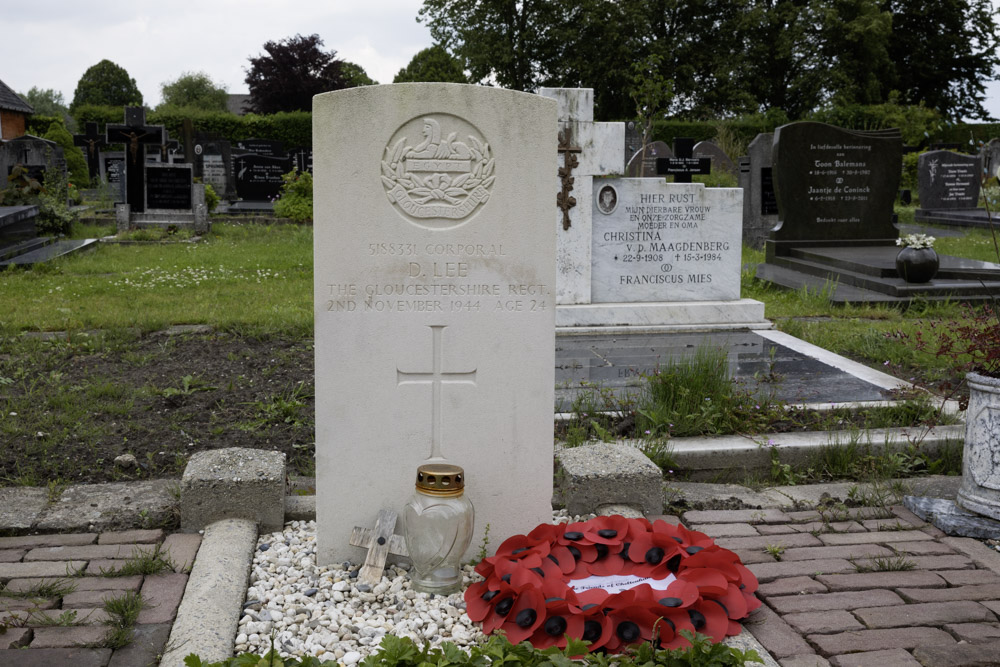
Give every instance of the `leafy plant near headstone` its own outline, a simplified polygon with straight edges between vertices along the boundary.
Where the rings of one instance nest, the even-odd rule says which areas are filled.
[[[313,218],[313,181],[312,174],[305,172],[293,171],[282,176],[283,183],[281,190],[280,198],[274,203],[274,213],[278,216],[292,219],[298,222],[311,222]]]
[[[526,641],[513,645],[501,634],[492,635],[482,644],[473,646],[468,653],[448,642],[433,648],[428,644],[418,645],[410,638],[385,635],[377,652],[358,663],[362,667],[478,667],[512,665],[523,667],[655,667],[737,667],[762,660],[754,650],[743,651],[720,643],[715,644],[706,636],[681,630],[681,634],[690,640],[691,646],[684,649],[655,649],[651,643],[644,643],[622,654],[587,653],[587,642],[570,638],[565,649],[555,647],[539,650]],[[187,667],[332,667],[339,664],[336,660],[321,661],[311,656],[281,658],[273,649],[263,656],[249,652],[223,661],[208,663],[193,654],[186,657],[184,663]]]

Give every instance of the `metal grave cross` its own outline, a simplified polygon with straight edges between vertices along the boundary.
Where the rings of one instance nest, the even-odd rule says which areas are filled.
[[[577,204],[576,199],[571,194],[575,180],[572,173],[579,164],[576,154],[582,151],[580,147],[572,145],[572,131],[567,128],[559,132],[557,152],[563,156],[563,165],[558,170],[562,189],[557,195],[557,207],[563,212],[562,224],[564,230],[568,230],[571,225],[569,210]]]
[[[696,158],[692,156],[694,143],[694,139],[678,137],[674,142],[674,157],[656,158],[656,175],[674,176],[674,183],[692,183],[692,175],[706,175],[711,173],[711,158]]]
[[[380,510],[376,522],[375,528],[371,529],[360,527],[354,527],[349,542],[352,546],[368,549],[364,563],[359,572],[359,581],[373,586],[379,583],[383,573],[387,556],[391,554],[403,556],[409,556],[403,536],[393,534],[397,518],[396,513],[390,510]]]
[[[106,125],[106,140],[110,143],[125,143],[125,150],[126,199],[133,212],[141,212],[145,210],[145,145],[160,146],[163,142],[164,125],[145,125],[145,111],[143,107],[125,107],[125,125],[111,124]]]
[[[430,384],[432,389],[432,413],[431,454],[429,458],[443,458],[441,444],[442,401],[441,388],[443,384],[465,384],[476,385],[476,369],[463,372],[444,372],[442,359],[443,353],[443,332],[446,325],[429,325],[432,331],[432,370],[428,372],[408,372],[397,369],[397,387],[406,384]]]
[[[89,175],[92,181],[100,176],[100,160],[99,156],[100,150],[108,145],[105,139],[105,135],[98,132],[98,122],[87,122],[85,125],[85,134],[73,134],[74,146],[87,146],[86,155],[87,159]]]

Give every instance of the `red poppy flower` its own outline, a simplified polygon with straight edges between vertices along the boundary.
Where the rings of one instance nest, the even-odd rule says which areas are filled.
[[[604,647],[612,638],[614,631],[610,618],[605,614],[601,605],[590,602],[584,602],[582,593],[580,599],[581,616],[584,622],[583,632],[580,638],[589,643],[588,648],[591,652]]]
[[[668,534],[650,532],[639,536],[630,543],[628,551],[628,558],[633,564],[632,572],[636,575],[658,579],[663,579],[676,570],[676,566],[680,561],[674,557],[680,553],[680,545]]]
[[[660,616],[644,606],[630,606],[618,609],[611,609],[606,612],[606,617],[610,620],[613,631],[611,636],[605,646],[612,653],[617,652],[625,646],[652,640],[658,624]]]
[[[727,636],[729,625],[729,618],[722,605],[714,600],[702,599],[687,610],[691,622],[696,632],[706,635],[711,638],[713,642],[720,642]]]
[[[578,638],[582,636],[584,631],[585,620],[581,610],[577,603],[576,597],[571,590],[567,598],[555,597],[546,597],[545,602],[545,620],[529,639],[531,643],[535,648],[543,649],[552,646],[563,648],[567,645],[567,636]]]
[[[516,598],[509,612],[503,618],[498,627],[503,630],[511,643],[517,644],[531,636],[545,621],[545,602],[540,589],[530,586],[525,586],[519,590]],[[484,631],[486,626],[484,621]]]

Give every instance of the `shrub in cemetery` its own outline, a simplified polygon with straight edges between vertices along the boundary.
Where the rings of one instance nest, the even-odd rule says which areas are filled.
[[[207,209],[210,212],[214,211],[217,207],[220,201],[220,198],[211,184],[205,183],[205,201]]]
[[[294,171],[282,176],[284,183],[281,188],[280,198],[274,204],[274,211],[276,215],[292,219],[299,222],[311,222],[313,218],[313,179],[311,173]]]
[[[43,139],[54,141],[62,147],[70,175],[70,181],[81,187],[90,187],[90,178],[86,160],[80,148],[74,145],[72,136],[60,120],[51,124]]]
[[[69,190],[69,183],[65,174],[61,169],[51,168],[46,170],[42,189],[39,193],[39,215],[35,226],[40,234],[50,234],[61,235],[68,234],[73,223],[79,219],[79,215],[71,211],[68,204]]]
[[[28,170],[21,165],[14,165],[7,179],[7,187],[0,191],[0,205],[11,206],[31,204],[37,201],[38,196],[42,189],[42,183],[30,176]]]

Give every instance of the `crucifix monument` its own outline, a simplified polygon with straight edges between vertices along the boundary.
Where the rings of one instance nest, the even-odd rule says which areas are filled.
[[[494,536],[521,533],[551,518],[556,226],[545,223],[552,219],[554,166],[557,147],[556,103],[543,97],[501,89],[454,84],[432,83],[373,86],[326,93],[314,99],[316,413],[318,563],[360,561],[365,553],[350,543],[354,527],[374,526],[380,511],[400,512],[412,494],[416,467],[427,461],[454,463],[467,471],[466,493],[476,508],[476,546],[487,524]]]
[[[87,160],[89,175],[92,181],[100,177],[100,150],[108,145],[105,139],[105,135],[98,132],[98,123],[94,122],[87,122],[85,125],[85,133],[73,135],[74,145],[88,148],[84,152]]]
[[[110,124],[106,125],[106,142],[111,143],[121,143],[125,145],[125,159],[126,199],[132,213],[143,212],[145,208],[145,146],[154,145],[158,147],[164,143],[164,125],[145,125],[145,109],[141,107],[125,107],[125,125]]]

